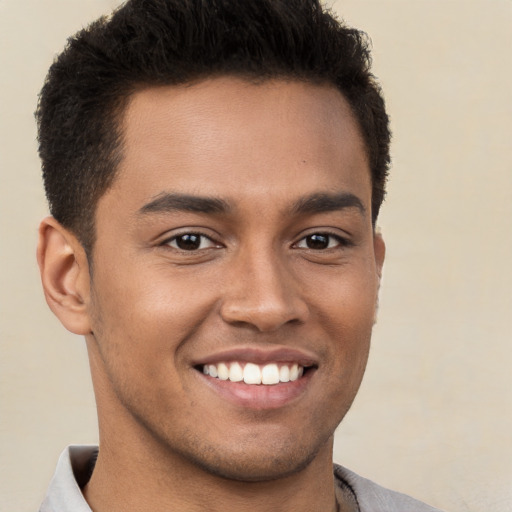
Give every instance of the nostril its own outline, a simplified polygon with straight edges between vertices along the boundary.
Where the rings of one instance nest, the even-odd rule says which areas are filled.
[[[268,304],[264,307],[260,306],[255,307],[245,306],[240,304],[224,307],[221,311],[221,315],[224,321],[235,327],[251,327],[260,332],[272,332],[277,330],[283,326],[288,324],[297,325],[303,323],[308,315],[303,312],[308,308],[299,308],[290,303],[286,303],[286,305],[272,305]]]

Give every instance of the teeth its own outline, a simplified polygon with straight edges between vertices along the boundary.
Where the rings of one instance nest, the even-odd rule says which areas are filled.
[[[289,382],[290,380],[290,370],[288,366],[285,365],[281,367],[279,373],[279,378],[280,382]]]
[[[279,383],[280,379],[278,366],[275,364],[268,364],[263,367],[261,371],[261,382],[266,385],[270,385]]]
[[[218,374],[218,378],[221,380],[228,380],[229,376],[229,370],[226,364],[222,363],[220,363],[217,367]]]
[[[239,382],[243,380],[243,370],[239,363],[236,362],[231,364],[229,372],[229,380],[233,382]]]
[[[244,363],[235,362],[229,363],[221,362],[216,365],[212,364],[203,366],[203,373],[212,377],[233,382],[243,382],[250,385],[272,385],[294,381],[302,377],[305,368],[295,363],[291,364],[284,364],[270,363],[262,366],[252,363]]]
[[[244,368],[243,375],[243,379],[246,384],[261,384],[261,372],[260,367],[256,365],[251,363],[247,363]]]
[[[208,374],[213,377],[217,377],[218,376],[217,367],[214,365],[209,365],[208,368]]]

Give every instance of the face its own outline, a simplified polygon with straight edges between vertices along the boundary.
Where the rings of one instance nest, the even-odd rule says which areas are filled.
[[[371,221],[371,179],[361,136],[345,100],[335,88],[295,82],[271,81],[256,85],[232,78],[217,78],[186,87],[160,87],[135,93],[124,118],[125,152],[115,183],[98,203],[89,313],[92,334],[87,337],[102,427],[120,437],[130,430],[140,442],[155,439],[166,452],[210,473],[240,480],[270,479],[294,473],[320,457],[331,457],[330,448],[334,430],[350,407],[361,381],[367,359],[383,254],[382,241],[374,236]]]

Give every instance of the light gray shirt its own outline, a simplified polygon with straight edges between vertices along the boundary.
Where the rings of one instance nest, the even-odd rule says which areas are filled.
[[[93,467],[98,448],[94,446],[69,446],[62,454],[58,462],[57,468],[39,512],[92,512],[82,494],[81,488],[88,480]],[[356,497],[359,506],[360,512],[441,512],[406,495],[386,489],[340,466],[334,465],[334,473],[339,486],[344,486],[348,485]]]

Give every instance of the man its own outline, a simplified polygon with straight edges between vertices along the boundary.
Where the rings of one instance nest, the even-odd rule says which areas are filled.
[[[52,216],[41,222],[38,259],[47,302],[66,328],[86,338],[98,410],[101,447],[70,447],[64,452],[40,511],[78,512],[157,511],[433,511],[431,507],[367,481],[332,462],[333,434],[357,393],[366,366],[385,248],[374,227],[383,197],[389,159],[388,120],[378,86],[369,71],[369,56],[364,35],[339,23],[315,1],[266,0],[244,1],[135,0],[76,35],[50,69],[37,112],[45,185]]]

